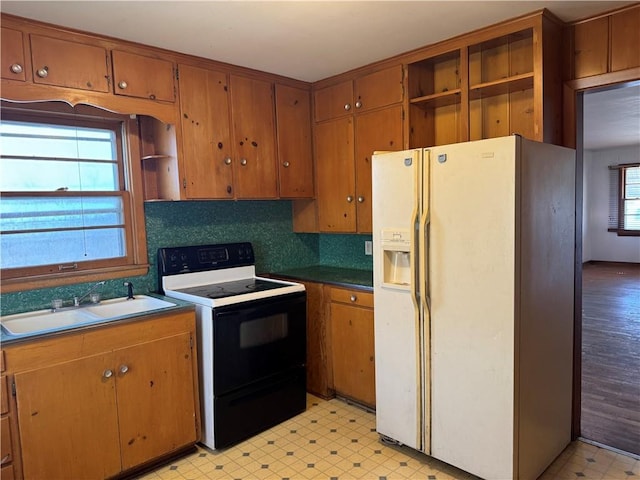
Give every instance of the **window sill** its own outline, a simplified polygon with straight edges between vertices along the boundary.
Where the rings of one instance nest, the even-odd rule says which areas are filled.
[[[618,236],[640,236],[640,230],[624,230],[609,228],[608,231],[611,232],[617,233]]]
[[[114,279],[127,277],[142,276],[147,274],[149,269],[149,264],[105,268],[69,273],[44,275],[11,279],[2,279],[1,288],[2,293],[7,293],[45,288],[55,287],[65,285]]]

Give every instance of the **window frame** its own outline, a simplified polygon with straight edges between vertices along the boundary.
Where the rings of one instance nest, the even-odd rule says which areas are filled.
[[[624,223],[625,202],[633,199],[628,199],[625,197],[626,185],[626,171],[630,168],[640,168],[640,163],[628,163],[630,164],[610,165],[609,170],[615,170],[617,174],[617,190],[616,194],[617,200],[617,212],[615,212],[617,227],[609,227],[607,231],[617,233],[618,236],[640,236],[640,230],[626,229]],[[611,211],[609,215],[613,215]]]
[[[144,201],[141,162],[140,143],[136,116],[116,114],[86,105],[71,106],[60,102],[47,102],[39,104],[15,105],[2,102],[2,119],[12,120],[106,128],[116,131],[116,139],[118,154],[118,174],[120,178],[120,190],[106,192],[110,196],[118,196],[122,198],[125,239],[127,251],[125,257],[76,262],[77,267],[59,271],[59,264],[4,269],[0,270],[2,292],[11,292],[58,286],[76,283],[114,279],[147,274],[149,269],[144,211]],[[52,196],[52,193],[59,197],[97,196],[101,193],[70,191],[66,192],[0,192],[1,198]]]

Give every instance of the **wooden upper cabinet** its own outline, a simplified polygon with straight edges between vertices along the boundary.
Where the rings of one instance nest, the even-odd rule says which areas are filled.
[[[315,125],[315,155],[316,161],[318,225],[321,232],[356,232],[356,215],[354,149],[353,143],[354,133],[354,118],[350,116]]]
[[[402,65],[399,64],[370,74],[356,79],[354,91],[355,95],[355,101],[354,105],[356,113],[370,110],[376,108],[382,107],[403,101],[403,72]]]
[[[318,122],[334,118],[352,113],[353,103],[353,84],[352,79],[344,82],[314,91],[315,117],[315,121]]]
[[[233,151],[230,133],[228,79],[226,73],[180,64],[180,100],[183,158],[186,197],[190,199],[215,199],[234,198],[232,161]]]
[[[287,198],[312,198],[314,193],[311,129],[310,91],[280,84],[276,84],[275,89],[278,160],[279,185],[280,197]]]
[[[574,25],[574,40],[575,78],[582,78],[594,75],[602,74],[607,72],[608,56],[608,17],[599,18]]]
[[[117,50],[113,50],[112,55],[114,82],[114,94],[123,95],[161,101],[175,102],[175,68],[172,62],[162,59]]]
[[[403,98],[403,74],[402,65],[400,64],[357,78],[319,89],[314,92],[315,114],[315,121],[319,122],[345,115],[357,113],[401,102]]]
[[[31,34],[30,39],[34,83],[39,84],[102,92],[109,92],[109,81],[108,58],[106,49],[95,45],[83,44],[39,35]]]
[[[357,232],[372,232],[372,201],[371,158],[374,151],[392,151],[403,150],[402,105],[391,107],[371,112],[364,113],[355,117],[355,170],[356,174],[355,195],[357,214]]]
[[[636,6],[635,8],[622,12],[611,15],[611,21],[610,25],[611,35],[611,71],[617,71],[640,66],[640,6]]]
[[[234,152],[234,184],[236,191],[236,198],[278,198],[277,177],[273,85],[267,81],[233,75],[230,75],[230,83],[232,130],[232,137]]]
[[[23,36],[22,32],[4,27],[1,30],[1,78],[6,79],[24,81],[26,80],[26,71]]]

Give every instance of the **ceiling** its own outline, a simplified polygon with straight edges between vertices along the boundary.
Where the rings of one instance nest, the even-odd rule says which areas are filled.
[[[131,1],[123,0],[101,1],[19,1],[1,0],[0,8],[3,12],[220,61],[312,82],[464,33],[546,7],[563,21],[572,21],[585,18],[633,3],[626,1],[314,1],[250,1],[238,0],[216,1]],[[618,91],[612,113],[614,118],[621,108],[631,109],[624,117],[638,118],[638,101],[626,101]],[[614,132],[606,135],[608,123],[593,128],[606,140],[611,140]],[[607,95],[594,95],[592,102],[606,101]],[[593,106],[592,110],[602,113],[601,107]]]

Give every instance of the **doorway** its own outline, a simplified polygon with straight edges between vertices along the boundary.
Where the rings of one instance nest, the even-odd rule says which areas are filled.
[[[640,84],[636,82],[586,91],[582,94],[582,138],[578,150],[582,160],[583,177],[582,240],[582,285],[581,354],[580,436],[587,440],[640,456],[640,323],[640,237],[621,235],[607,229],[612,206],[611,188],[615,188],[617,171],[611,171],[610,166],[640,162]]]

